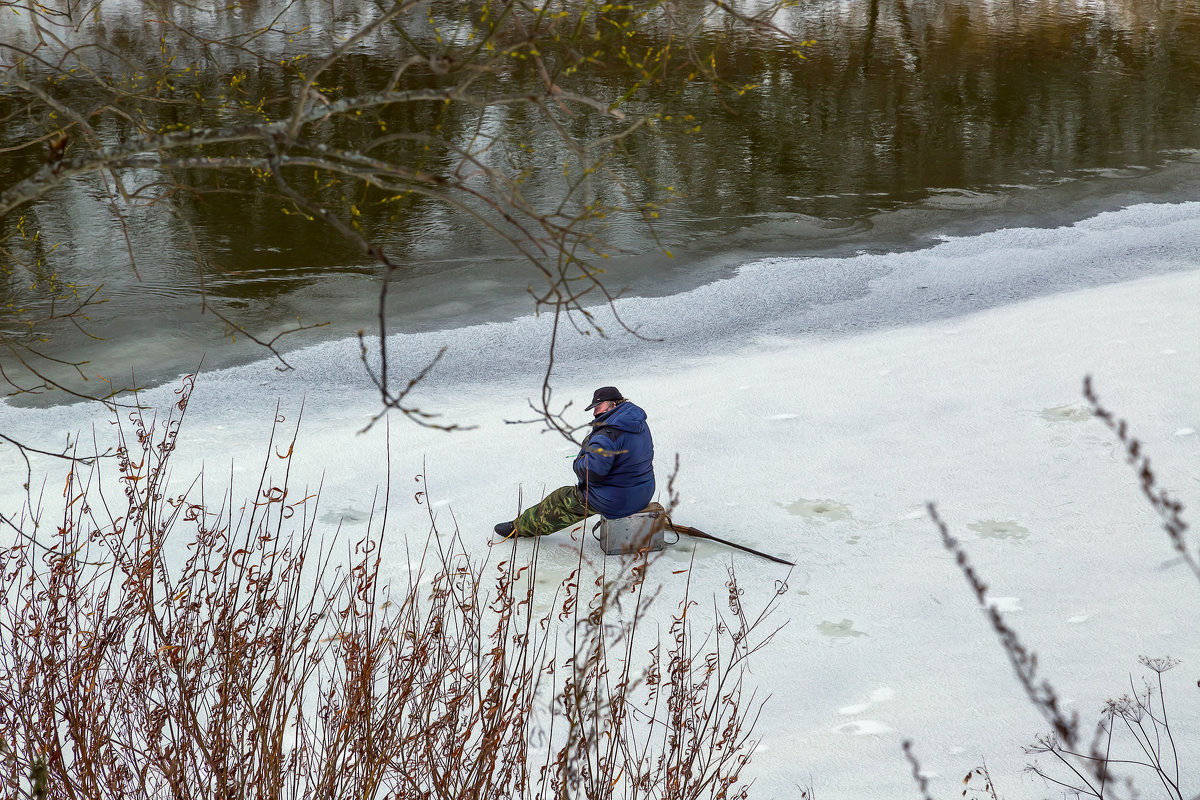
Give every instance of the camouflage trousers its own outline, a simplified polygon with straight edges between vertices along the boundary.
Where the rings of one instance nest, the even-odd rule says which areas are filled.
[[[539,503],[525,510],[514,523],[517,536],[528,537],[546,535],[570,526],[597,512],[586,505],[584,494],[576,485],[560,487],[550,493]]]

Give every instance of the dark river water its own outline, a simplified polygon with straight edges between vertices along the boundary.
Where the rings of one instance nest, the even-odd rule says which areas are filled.
[[[1135,203],[1196,199],[1200,178],[1200,4],[1178,0],[1093,0],[995,3],[976,0],[812,0],[778,18],[781,26],[808,43],[803,61],[773,41],[734,36],[716,51],[715,65],[731,86],[751,86],[742,94],[701,85],[681,96],[639,98],[672,114],[704,121],[696,132],[631,139],[624,176],[649,198],[661,197],[664,209],[652,230],[635,218],[616,218],[604,234],[620,251],[607,263],[606,285],[638,295],[666,295],[724,277],[748,261],[768,255],[835,256],[920,249],[942,238],[1016,226],[1055,227]],[[77,179],[0,221],[0,233],[9,244],[37,229],[47,265],[58,278],[100,290],[85,331],[68,324],[50,328],[40,350],[50,356],[88,361],[81,384],[75,371],[45,366],[58,378],[90,391],[106,379],[156,383],[204,362],[209,368],[264,356],[263,349],[204,312],[200,299],[265,340],[294,324],[321,325],[280,340],[281,350],[374,328],[381,269],[332,231],[279,214],[279,204],[246,189],[179,202],[176,213],[154,206],[131,212],[120,226],[95,179]],[[390,324],[395,332],[434,331],[532,313],[528,287],[537,277],[476,221],[447,207],[415,203],[402,209],[368,211],[364,224],[400,265],[391,284]],[[16,146],[38,134],[37,122],[21,118],[18,92],[0,92],[0,192],[35,169],[41,155]],[[119,3],[97,18],[114,49],[152,53],[160,29],[132,3]],[[331,82],[367,84],[393,72],[396,54],[369,50],[341,65]],[[179,8],[177,13],[218,33],[254,25],[268,10],[244,3],[237,18]],[[299,43],[278,42],[282,55],[328,24],[329,5],[300,3],[292,8]],[[4,304],[36,305],[47,301],[19,270],[0,284]],[[528,191],[548,197],[554,192],[552,156],[534,167]],[[0,37],[20,44],[29,33],[11,15],[0,21]],[[219,268],[201,275],[195,264],[197,247]],[[277,77],[261,69],[247,80],[269,82]],[[526,132],[537,143],[549,135],[535,128]],[[430,122],[419,115],[405,123],[417,128]],[[620,84],[618,71],[595,79]]]

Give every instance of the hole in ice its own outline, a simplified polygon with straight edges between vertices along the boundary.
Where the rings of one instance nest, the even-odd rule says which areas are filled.
[[[864,632],[858,631],[853,629],[853,622],[849,619],[844,619],[840,622],[836,622],[823,621],[818,625],[818,629],[823,635],[836,638],[843,638],[867,636]]]
[[[830,500],[815,500],[802,498],[787,504],[779,503],[789,514],[813,520],[827,521],[842,520],[851,517],[850,509],[846,505]]]
[[[1014,521],[1001,521],[987,520],[967,524],[968,528],[976,532],[984,538],[1021,540],[1029,537],[1029,530]]]
[[[353,524],[365,521],[369,516],[368,512],[348,507],[330,510],[320,516],[320,521],[324,523],[333,525],[342,524]]]

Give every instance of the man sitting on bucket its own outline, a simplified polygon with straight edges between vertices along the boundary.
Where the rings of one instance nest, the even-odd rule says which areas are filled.
[[[503,537],[545,535],[575,524],[590,515],[598,513],[609,519],[625,517],[645,509],[654,494],[653,443],[644,410],[623,397],[615,387],[605,386],[595,391],[590,405],[585,409],[593,412],[592,430],[584,440],[580,451],[572,465],[578,480],[578,485],[564,486],[552,492],[538,504],[527,509],[514,521],[495,524],[494,531]]]

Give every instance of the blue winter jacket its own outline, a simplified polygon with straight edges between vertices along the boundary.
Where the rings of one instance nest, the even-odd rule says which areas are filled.
[[[655,489],[653,470],[653,443],[645,411],[631,402],[626,401],[592,421],[593,431],[584,441],[582,449],[572,464],[579,481],[579,487],[585,492],[587,505],[609,519],[623,517],[642,511],[652,499]]]

